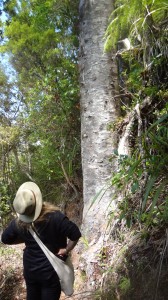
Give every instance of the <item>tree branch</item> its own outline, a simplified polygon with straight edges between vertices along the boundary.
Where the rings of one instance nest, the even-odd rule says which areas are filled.
[[[79,194],[75,186],[70,180],[66,172],[62,162],[61,161],[61,166],[62,170],[67,182],[71,187],[74,191],[75,193],[75,194],[76,199],[79,195]]]

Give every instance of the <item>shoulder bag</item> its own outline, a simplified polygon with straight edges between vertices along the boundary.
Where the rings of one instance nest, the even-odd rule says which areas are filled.
[[[32,228],[30,228],[29,231],[40,247],[50,262],[56,272],[57,273],[60,280],[61,289],[64,293],[66,296],[70,296],[73,294],[74,276],[74,269],[71,261],[69,255],[66,260],[67,261],[64,261],[60,259],[51,252],[43,243]]]

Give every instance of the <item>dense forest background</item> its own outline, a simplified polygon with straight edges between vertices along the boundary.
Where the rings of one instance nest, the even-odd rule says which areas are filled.
[[[79,98],[78,69],[77,63],[78,41],[77,34],[78,30],[77,3],[71,4],[67,1],[47,1],[20,1],[4,1],[6,20],[2,28],[1,45],[2,60],[1,65],[1,186],[4,202],[1,201],[1,205],[6,205],[10,197],[12,198],[18,186],[24,181],[34,180],[41,186],[45,199],[59,203],[72,195],[72,191],[76,192],[80,183],[81,172],[80,153],[80,121]]]
[[[96,4],[92,1],[77,1],[7,0],[1,4],[1,18],[0,111],[0,219],[2,229],[11,214],[13,197],[19,185],[26,181],[35,181],[41,188],[44,199],[53,202],[67,213],[73,203],[75,209],[73,216],[81,226],[87,228],[79,249],[86,253],[83,258],[89,267],[81,267],[80,275],[93,292],[92,299],[167,299],[166,276],[168,235],[167,234],[168,212],[168,81],[167,63],[168,59],[168,4],[162,0],[132,0],[100,1]],[[104,235],[104,222],[108,228],[108,241],[101,243],[98,253],[90,247],[90,227],[93,233]],[[96,284],[93,279],[95,270],[88,260],[89,247],[96,260]],[[101,205],[105,207],[108,205],[108,217],[106,221],[99,213]],[[85,211],[90,209],[90,216],[83,221],[82,216],[83,206]],[[102,95],[99,88],[106,84],[108,88]],[[98,120],[102,120],[102,114],[105,121],[96,128]],[[108,176],[100,180],[102,169]],[[112,138],[112,143],[104,144],[107,137]],[[101,131],[106,134],[99,145]],[[90,67],[92,62],[96,67],[91,74]],[[90,159],[92,152],[96,154],[96,159]],[[111,189],[105,200],[102,196]],[[92,33],[92,44],[88,41]],[[95,20],[100,21],[95,28]],[[97,207],[92,214],[93,205]],[[95,107],[91,104],[95,98]],[[95,137],[90,135],[95,132]]]

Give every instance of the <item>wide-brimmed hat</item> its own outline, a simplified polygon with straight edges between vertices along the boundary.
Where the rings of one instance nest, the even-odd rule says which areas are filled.
[[[16,194],[16,196],[13,202],[13,206],[20,220],[27,223],[30,223],[36,220],[39,216],[41,212],[42,206],[42,195],[40,190],[38,186],[33,182],[24,182],[19,188]]]

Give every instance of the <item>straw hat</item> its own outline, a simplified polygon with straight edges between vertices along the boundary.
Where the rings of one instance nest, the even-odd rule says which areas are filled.
[[[41,212],[42,206],[42,195],[40,190],[38,186],[33,182],[24,182],[19,188],[16,194],[16,196],[13,202],[13,206],[20,220],[27,223],[30,223],[36,220],[39,216]]]

